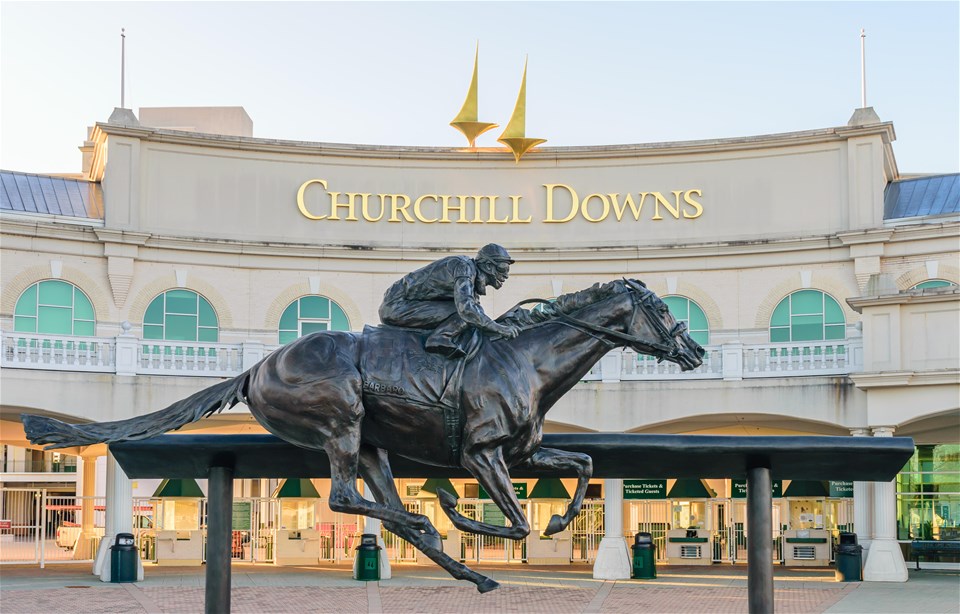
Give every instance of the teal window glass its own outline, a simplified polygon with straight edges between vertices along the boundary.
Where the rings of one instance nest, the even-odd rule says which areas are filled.
[[[846,333],[846,322],[842,309],[837,301],[827,294],[818,290],[800,290],[789,295],[778,304],[771,315],[769,330],[770,342],[778,343],[835,340],[844,340]]]
[[[95,314],[90,300],[79,288],[68,282],[57,280],[45,280],[32,285],[23,292],[18,300],[14,310],[14,330],[18,332],[27,332],[47,334],[92,336],[95,331]]]
[[[311,295],[302,297],[291,303],[283,312],[280,319],[278,334],[280,344],[286,344],[302,336],[316,332],[330,330],[349,331],[350,327],[349,321],[343,309],[334,301],[322,296]]]
[[[960,540],[960,444],[942,444],[918,445],[914,454],[897,477],[897,520],[898,540]]]
[[[199,342],[219,342],[219,325],[216,313],[208,301],[197,293],[190,290],[177,289],[167,291],[155,298],[148,306],[144,316],[143,327],[143,338],[157,340]]]
[[[690,337],[700,345],[707,345],[709,341],[709,326],[705,313],[697,303],[683,296],[667,296],[662,299],[678,322],[683,322],[687,324]]]
[[[933,280],[928,280],[917,284],[910,289],[928,289],[952,286],[956,286],[957,284],[946,280],[938,279]]]

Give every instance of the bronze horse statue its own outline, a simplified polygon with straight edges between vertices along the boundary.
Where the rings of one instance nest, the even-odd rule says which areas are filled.
[[[592,459],[588,455],[541,447],[545,413],[611,348],[628,346],[638,352],[677,363],[685,371],[702,365],[703,348],[691,339],[683,323],[677,323],[664,302],[637,280],[623,279],[559,297],[549,315],[538,319],[536,311],[515,308],[500,318],[525,325],[516,339],[478,339],[466,360],[454,361],[419,353],[412,358],[428,374],[437,370],[437,363],[459,366],[452,371],[463,386],[443,395],[457,401],[443,409],[410,401],[417,374],[403,373],[399,385],[381,384],[363,368],[366,353],[382,356],[384,362],[398,360],[395,350],[365,341],[369,334],[327,331],[311,334],[281,347],[245,373],[203,390],[156,413],[117,422],[70,425],[46,417],[23,415],[23,423],[29,440],[52,448],[153,437],[243,402],[266,430],[295,445],[327,452],[331,467],[330,509],[380,519],[386,529],[405,539],[455,577],[475,583],[481,593],[497,588],[497,583],[444,554],[439,533],[426,516],[405,511],[388,462],[388,452],[436,466],[462,466],[477,479],[509,521],[510,526],[494,526],[465,517],[456,510],[456,496],[441,489],[438,493],[441,506],[455,527],[463,531],[511,539],[523,539],[531,530],[511,484],[509,468],[519,466],[575,473],[579,477],[575,493],[564,515],[553,515],[544,533],[550,535],[565,529],[579,512],[592,472]],[[376,502],[365,499],[355,486],[358,471],[375,496]],[[395,329],[398,334],[410,336],[416,333]]]

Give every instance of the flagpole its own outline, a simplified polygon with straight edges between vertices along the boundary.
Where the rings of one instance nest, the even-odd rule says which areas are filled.
[[[865,30],[861,28],[860,36],[861,42],[861,108],[866,108],[867,105],[866,100],[866,88],[865,65]]]
[[[121,99],[121,108],[125,108],[125,28],[121,28]]]

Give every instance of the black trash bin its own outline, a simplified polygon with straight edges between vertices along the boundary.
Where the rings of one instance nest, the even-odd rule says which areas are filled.
[[[631,548],[632,550],[632,570],[631,577],[634,579],[656,579],[655,552],[651,533],[640,532],[635,535],[634,544]]]
[[[111,582],[117,583],[130,582],[136,582],[138,569],[137,564],[138,550],[135,544],[135,538],[133,534],[127,533],[118,533],[114,545],[110,547],[111,553]]]
[[[839,541],[836,547],[835,560],[836,558],[836,570],[837,580],[845,582],[858,581],[862,581],[862,546],[858,544],[857,534],[849,532],[841,532],[839,535]]]
[[[380,552],[381,548],[377,543],[377,536],[374,534],[363,534],[361,537],[361,544],[356,549],[355,576],[357,580],[364,581],[376,581],[380,580],[380,571],[379,566]]]

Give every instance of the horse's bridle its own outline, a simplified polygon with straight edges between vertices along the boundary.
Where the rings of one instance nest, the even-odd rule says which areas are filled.
[[[659,361],[676,358],[681,352],[675,338],[687,331],[686,322],[678,322],[668,330],[658,315],[659,307],[655,305],[656,295],[641,284],[632,280],[625,279],[633,305],[633,312],[630,320],[632,325],[636,318],[638,310],[642,312],[650,322],[652,327],[660,338],[659,342],[651,343],[636,336],[578,319],[558,311],[557,316],[562,323],[582,331],[606,344],[611,348],[627,345],[638,352],[654,356]],[[543,299],[528,299],[517,306],[529,303],[551,304]],[[613,337],[622,343],[616,343],[605,337]],[[602,336],[590,334],[597,333]]]

